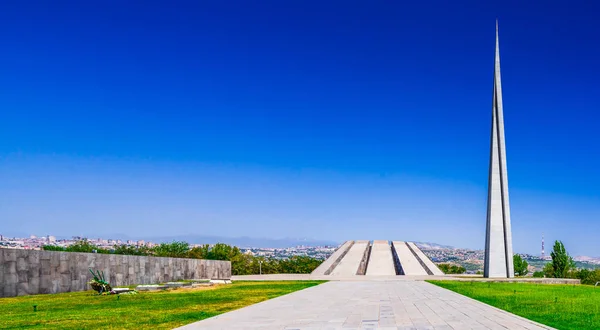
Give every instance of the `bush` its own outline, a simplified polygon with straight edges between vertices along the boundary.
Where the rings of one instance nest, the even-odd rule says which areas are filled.
[[[582,284],[595,285],[595,283],[600,282],[600,269],[591,270],[585,269],[580,269],[578,270],[574,270],[571,272],[569,277],[574,278],[580,279]]]
[[[533,273],[533,277],[536,278],[543,278],[544,276],[544,272],[542,271],[536,271]]]
[[[132,246],[123,244],[121,245],[114,245],[113,249],[111,253],[123,255],[132,255],[145,256],[152,255],[154,251],[150,248],[146,246]]]
[[[100,248],[94,244],[84,239],[85,240],[80,240],[66,248],[65,251],[70,252],[96,253],[110,253],[108,250]]]
[[[188,253],[190,250],[188,242],[179,241],[175,241],[170,243],[162,243],[153,248],[153,255],[160,257],[166,257],[183,258],[187,257]]]
[[[459,265],[444,263],[436,265],[446,274],[462,274],[466,272],[465,268]]]
[[[42,250],[47,251],[66,251],[66,248],[60,246],[50,245],[44,245],[42,248]]]

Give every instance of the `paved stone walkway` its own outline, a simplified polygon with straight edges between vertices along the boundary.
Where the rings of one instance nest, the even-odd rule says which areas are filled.
[[[184,330],[198,329],[380,329],[545,329],[549,328],[423,281],[333,281],[227,313],[182,327]]]

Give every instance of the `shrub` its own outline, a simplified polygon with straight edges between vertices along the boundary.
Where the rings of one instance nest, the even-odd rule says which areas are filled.
[[[441,263],[443,264],[438,264],[438,267],[446,274],[462,274],[466,272],[465,268],[459,265],[452,264],[446,263]]]
[[[94,272],[91,268],[89,270],[93,277],[90,281],[89,283],[93,290],[97,291],[100,294],[107,292],[111,292],[112,288],[109,283],[105,280],[104,273],[105,272],[98,271]]]
[[[80,240],[66,248],[65,251],[70,252],[74,252],[95,253],[111,253],[107,250],[99,247],[85,239],[81,240]]]
[[[166,257],[185,258],[190,250],[188,242],[179,241],[175,241],[170,243],[163,243],[153,248],[154,255],[160,257]]]
[[[146,246],[133,246],[122,244],[120,245],[114,245],[113,249],[110,253],[125,255],[134,255],[145,256],[150,255],[153,253],[152,249]]]
[[[45,251],[66,251],[66,248],[64,247],[52,245],[45,245],[41,248]]]
[[[585,269],[580,269],[578,270],[574,270],[571,272],[569,277],[574,278],[580,279],[582,284],[595,285],[595,283],[600,282],[600,269],[591,270]]]

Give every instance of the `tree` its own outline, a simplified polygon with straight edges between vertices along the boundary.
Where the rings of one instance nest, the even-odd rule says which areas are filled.
[[[153,249],[155,256],[162,257],[166,257],[185,258],[190,250],[188,242],[178,241],[174,241],[170,243],[162,243]]]
[[[523,260],[520,255],[516,254],[513,256],[514,272],[516,276],[523,276],[527,275],[528,271],[528,265],[527,261]]]
[[[41,248],[45,251],[65,251],[67,250],[63,247],[54,245],[45,245]]]
[[[149,247],[145,246],[134,246],[123,244],[119,245],[114,245],[112,251],[110,252],[114,254],[127,255],[133,255],[144,256],[151,255],[152,251]]]
[[[187,258],[200,259],[207,259],[204,257],[208,254],[209,248],[209,244],[204,244],[206,245],[195,247],[189,250],[187,254]]]
[[[235,256],[242,253],[241,252],[238,247],[233,247],[229,245],[222,243],[216,243],[208,252],[204,257],[207,259],[216,260],[231,260]]]
[[[543,269],[544,277],[549,278],[554,278],[554,270],[553,266],[551,262],[547,263],[546,263]]]
[[[109,253],[109,251],[105,249],[100,248],[86,239],[82,239],[71,245],[66,248],[65,251],[70,252],[75,252],[96,253]]]
[[[575,268],[575,264],[571,256],[567,252],[564,245],[561,241],[555,241],[554,247],[551,253],[552,261],[550,264],[552,268],[552,273],[553,277],[558,278],[567,278],[568,274],[571,269]]]
[[[279,261],[281,273],[292,273],[296,274],[305,273],[310,273],[322,263],[322,261],[308,256],[293,256],[287,259],[283,259]]]
[[[570,275],[574,278],[577,278],[581,280],[581,284],[586,284],[593,285],[598,282],[600,282],[600,269],[591,270],[585,269],[581,269],[577,270],[573,270]]]
[[[466,272],[465,268],[459,265],[457,265],[446,263],[436,265],[446,274],[462,274]]]

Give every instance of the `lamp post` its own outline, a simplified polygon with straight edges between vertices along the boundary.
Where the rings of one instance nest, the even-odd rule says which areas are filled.
[[[262,260],[259,260],[259,274],[262,275]]]

